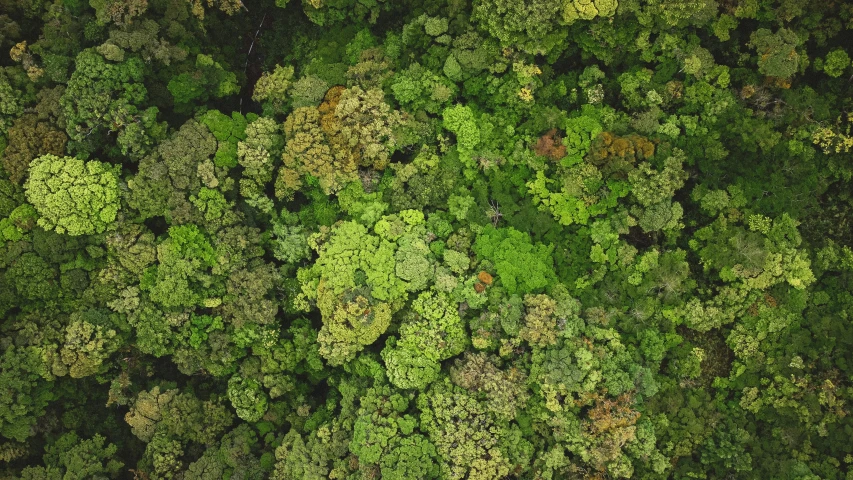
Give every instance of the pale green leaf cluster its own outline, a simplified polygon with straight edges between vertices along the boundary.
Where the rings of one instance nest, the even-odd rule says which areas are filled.
[[[53,230],[60,234],[79,235],[102,233],[115,219],[120,206],[118,177],[115,169],[107,164],[92,160],[87,162],[76,158],[45,155],[34,160],[31,164],[29,177],[24,187],[29,201],[39,213],[38,223],[43,228]]]

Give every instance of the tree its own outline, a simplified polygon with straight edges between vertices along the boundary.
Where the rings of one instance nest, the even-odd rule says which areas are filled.
[[[276,65],[273,72],[265,72],[257,81],[253,89],[252,99],[263,104],[265,110],[271,114],[279,113],[283,113],[288,102],[288,92],[292,85],[295,89],[295,85],[292,81],[295,69],[291,66],[282,67],[281,65]]]
[[[427,431],[439,455],[440,478],[457,479],[467,478],[474,479],[501,478],[508,475],[512,466],[499,445],[502,431],[482,405],[446,380],[437,383],[424,395],[418,396],[418,405],[421,412],[421,429]]]
[[[165,307],[191,306],[207,304],[213,306],[217,304],[205,287],[211,287],[212,277],[209,269],[216,265],[216,257],[212,246],[204,233],[194,225],[171,226],[168,237],[157,246],[157,264],[146,270],[141,277],[141,288],[148,291],[151,299]]]
[[[273,254],[275,258],[286,263],[294,264],[302,260],[310,258],[311,253],[311,249],[308,243],[309,232],[303,226],[299,225],[297,216],[286,211],[282,210],[280,217],[280,221],[277,219],[273,221],[273,228],[272,233],[275,238],[272,240],[273,250]]]
[[[377,385],[368,389],[359,399],[358,416],[353,427],[353,436],[349,446],[350,451],[359,458],[360,469],[369,471],[372,466],[380,462],[386,451],[390,450],[392,443],[412,434],[414,428],[417,424],[417,420],[410,416],[403,413],[409,406],[409,399],[405,396],[399,394],[387,385]]]
[[[798,71],[800,63],[800,54],[795,50],[800,44],[799,36],[793,31],[782,27],[775,33],[765,28],[760,28],[751,34],[749,45],[756,50],[759,56],[758,63],[758,71],[766,75],[784,78],[789,78]]]
[[[633,197],[639,203],[639,207],[633,207],[630,212],[638,219],[638,223],[645,232],[650,232],[659,230],[670,231],[679,228],[683,210],[680,204],[671,200],[677,191],[683,186],[689,175],[681,168],[685,153],[676,149],[673,155],[666,158],[663,163],[663,169],[655,171],[647,161],[642,163],[628,173],[628,177]]]
[[[133,19],[145,13],[148,6],[147,0],[95,0],[92,4],[92,8],[96,9],[96,16],[101,23],[115,22],[118,26],[132,23]]]
[[[704,263],[723,283],[706,302],[694,297],[687,304],[687,316],[692,328],[703,332],[734,321],[771,287],[784,284],[796,290],[804,290],[815,281],[808,254],[798,248],[802,241],[796,222],[789,215],[785,214],[775,220],[759,215],[750,215],[747,219],[748,227],[744,228],[741,222],[733,221],[722,215],[713,223],[698,230],[692,243]]]
[[[394,304],[405,295],[404,283],[394,275],[393,244],[367,232],[365,226],[352,222],[344,222],[337,226],[326,243],[320,248],[318,260],[310,270],[301,270],[300,275],[307,297],[315,300],[323,316],[324,324],[319,334],[320,352],[331,364],[336,365],[351,359],[366,345],[373,343],[389,327]]]
[[[440,76],[423,67],[419,63],[414,63],[405,70],[394,76],[394,80],[391,86],[395,99],[408,111],[415,112],[422,110],[432,113],[438,113],[450,101],[456,96],[457,86],[445,76]]]
[[[356,158],[359,165],[383,171],[388,164],[396,143],[393,131],[402,121],[400,113],[389,106],[384,100],[384,93],[378,89],[362,90],[358,85],[341,91],[334,110],[334,118],[327,127],[330,131],[332,145],[337,149],[344,151]],[[321,113],[325,110],[321,104]]]
[[[382,352],[382,357],[386,364],[388,379],[399,388],[421,390],[435,380],[440,369],[440,362],[461,353],[467,345],[467,337],[457,308],[446,294],[428,291],[420,294],[412,303],[413,314],[400,326],[400,339],[393,343],[390,342]]]
[[[274,296],[275,290],[281,279],[280,273],[275,270],[275,266],[254,259],[247,267],[233,270],[228,277],[225,284],[225,293],[222,298],[221,311],[229,321],[236,329],[251,328],[261,325],[271,325],[275,323],[275,319],[278,312],[278,306]]]
[[[148,153],[165,134],[165,125],[157,123],[157,107],[141,108],[147,98],[147,91],[143,83],[143,63],[138,57],[131,57],[116,63],[107,60],[93,49],[81,51],[75,61],[76,68],[61,99],[67,123],[66,131],[71,142],[70,148],[87,155],[107,145],[107,134],[116,131],[121,154],[138,160]]]
[[[266,200],[263,193],[267,183],[271,182],[276,160],[279,156],[284,143],[279,131],[279,126],[274,120],[267,118],[259,118],[248,124],[246,128],[246,139],[238,143],[237,147],[238,163],[244,167],[243,176],[240,182],[241,194],[248,200],[260,206],[265,205],[262,209],[271,209],[271,201]]]
[[[181,104],[187,104],[193,102],[203,102],[211,98],[222,98],[237,93],[239,89],[235,73],[227,70],[210,56],[198,53],[195,64],[195,70],[179,74],[171,79],[168,84],[168,89],[174,99],[177,108],[181,109]]]
[[[0,435],[8,439],[24,442],[35,433],[34,428],[39,418],[45,414],[45,410],[51,400],[57,399],[57,395],[48,379],[52,379],[48,368],[42,359],[43,349],[33,345],[19,347],[11,346],[2,351],[2,363],[0,367],[0,379],[5,387],[4,393],[0,398]]]
[[[291,104],[294,109],[302,107],[318,107],[330,86],[325,80],[314,75],[306,75],[293,82],[289,90],[289,94],[291,98]]]
[[[567,319],[566,328],[573,333],[560,336],[556,345],[533,352],[531,374],[539,388],[531,398],[531,402],[541,402],[540,420],[557,434],[559,444],[594,471],[627,478],[633,474],[635,463],[642,463],[651,458],[661,461],[654,448],[654,433],[643,430],[637,424],[640,418],[633,392],[638,385],[635,365],[629,348],[615,329],[604,327],[596,317],[606,313],[600,308],[588,309],[586,320],[576,317]],[[656,383],[641,386],[653,395],[657,388]],[[638,461],[632,461],[632,456],[639,452]]]
[[[268,407],[268,402],[266,394],[262,390],[260,384],[254,379],[237,376],[233,376],[228,383],[228,396],[236,412],[238,417],[248,422],[253,423],[261,419]]]
[[[241,0],[226,0],[208,1],[204,3],[200,0],[188,0],[192,13],[199,21],[203,21],[205,17],[205,4],[209,7],[217,6],[216,8],[230,16],[239,12],[241,8],[247,9]]]
[[[25,179],[31,161],[40,156],[48,154],[59,156],[64,154],[67,137],[64,132],[57,130],[48,122],[39,121],[38,115],[26,114],[16,120],[8,132],[8,145],[3,153],[2,160],[2,165],[12,182],[19,183]]]
[[[650,2],[647,8],[650,13],[655,16],[660,18],[667,27],[689,24],[703,25],[707,23],[716,17],[717,11],[717,6],[716,2],[705,0],[655,0]]]
[[[34,208],[30,204],[24,203],[10,212],[9,216],[0,220],[0,241],[15,241],[20,240],[31,230],[36,226],[38,215]]]
[[[479,0],[474,3],[473,18],[487,31],[501,42],[502,46],[509,47],[517,47],[530,54],[548,54],[555,49],[565,40],[566,31],[558,26],[563,2],[552,0],[538,0],[533,2],[521,3],[502,0]]]
[[[320,112],[314,107],[302,107],[294,110],[287,118],[283,127],[287,141],[282,158],[283,165],[279,170],[276,182],[276,196],[280,198],[289,197],[303,185],[303,176],[310,175],[316,178],[321,189],[326,193],[335,193],[347,183],[357,179],[357,165],[355,158],[340,152],[334,152],[322,125]]]
[[[410,436],[392,440],[389,444],[389,450],[380,458],[380,464],[382,477],[391,480],[403,480],[411,478],[431,479],[438,478],[438,466],[435,461],[437,454],[434,445],[423,435],[415,434]]]
[[[349,67],[346,72],[347,82],[349,86],[358,86],[366,90],[377,89],[381,89],[393,75],[392,64],[391,60],[381,48],[367,48],[360,51],[357,63]],[[357,47],[350,51],[356,51],[360,47],[353,45],[359,38],[358,35],[349,46]]]
[[[0,76],[0,134],[5,138],[7,131],[12,125],[13,121],[23,113],[23,107],[20,96],[9,80],[8,76],[4,74]]]
[[[334,365],[350,360],[366,345],[373,343],[390,325],[391,315],[402,307],[408,293],[427,288],[429,280],[425,281],[416,275],[425,276],[428,280],[432,265],[432,254],[424,242],[418,238],[424,231],[424,217],[421,212],[409,210],[396,215],[383,217],[373,228],[377,235],[370,234],[365,226],[351,221],[338,223],[332,230],[331,235],[317,249],[320,256],[311,268],[301,269],[298,275],[303,285],[302,289],[306,299],[315,302],[323,316],[324,324],[318,337],[323,355]]]
[[[125,418],[133,434],[145,443],[150,443],[157,436],[182,443],[193,442],[206,446],[215,445],[233,421],[233,414],[217,399],[202,401],[190,392],[182,392],[176,389],[167,389],[156,386],[148,390],[143,390],[138,394]]]
[[[299,479],[318,480],[328,478],[334,461],[344,456],[348,450],[349,440],[345,432],[336,429],[332,429],[325,425],[317,429],[317,434],[309,434],[304,437],[295,429],[290,430],[284,437],[280,446],[276,448],[275,453],[276,460],[275,469],[271,477],[274,480],[295,480]]]
[[[356,1],[352,0],[338,0],[327,3],[316,3],[310,0],[302,0],[303,11],[312,22],[318,25],[331,27],[348,21],[376,23],[380,12],[388,7],[385,0]],[[280,7],[288,2],[280,0]]]
[[[59,351],[59,358],[62,362],[55,362],[53,373],[59,377],[67,373],[73,378],[80,378],[102,372],[106,370],[104,363],[119,347],[121,340],[114,329],[109,328],[109,318],[104,313],[92,310],[85,312],[75,312],[65,330],[65,340]]]
[[[201,400],[194,393],[187,391],[178,392],[163,406],[161,424],[158,428],[163,428],[172,436],[187,442],[192,442],[207,446],[216,444],[231,425],[234,419],[233,415],[221,399],[214,396],[207,400]]]
[[[138,54],[146,63],[154,60],[164,67],[183,62],[187,57],[189,52],[185,44],[191,36],[185,31],[173,30],[161,19],[160,23],[152,19],[143,17],[121,27],[110,29],[108,40],[95,49],[110,61],[122,62],[127,54]],[[144,2],[147,6],[147,0],[125,0],[133,8]],[[93,8],[99,9],[101,0],[95,0]],[[121,15],[124,12],[113,12]],[[98,11],[96,15],[102,13]]]
[[[79,235],[101,233],[114,221],[120,206],[117,170],[107,164],[92,160],[87,162],[71,157],[59,157],[49,154],[36,158],[31,164],[29,177],[24,186],[28,200],[39,213],[38,224],[44,228],[54,230],[59,234]]]
[[[40,256],[32,252],[27,252],[22,254],[9,265],[5,272],[4,278],[5,284],[14,287],[21,299],[46,301],[56,297],[59,292],[57,281],[58,276],[55,267],[49,264]]]
[[[554,281],[553,260],[551,256],[553,247],[542,244],[534,244],[527,234],[517,231],[513,227],[497,229],[487,225],[478,237],[472,248],[479,257],[490,261],[494,264],[498,279],[509,294],[540,291]]]
[[[595,0],[591,1],[577,0],[565,1],[562,12],[562,18],[565,23],[569,25],[579,20],[591,20],[597,17],[612,17],[616,12],[618,4],[618,0]]]
[[[851,62],[850,58],[846,51],[840,49],[836,49],[827,54],[823,61],[823,71],[831,77],[836,78],[842,75]]]
[[[474,114],[469,106],[459,105],[455,105],[450,107],[445,108],[442,113],[444,128],[455,134],[457,138],[457,148],[463,161],[469,168],[473,166],[472,156],[476,147],[480,144],[481,138],[479,127],[477,126]]]
[[[141,391],[136,398],[132,407],[125,416],[125,420],[131,427],[133,434],[146,443],[153,439],[155,432],[158,427],[167,406],[178,392],[175,390],[169,390],[161,391],[160,386],[156,386],[149,391]]]
[[[544,347],[550,345],[556,344],[557,334],[557,320],[556,316],[557,304],[555,300],[546,295],[525,295],[524,302],[526,308],[526,312],[524,316],[524,325],[519,332],[519,337],[532,345]]]
[[[157,432],[146,446],[144,455],[141,463],[147,467],[152,471],[152,475],[158,478],[170,478],[175,476],[184,468],[184,464],[182,460],[184,456],[184,449],[180,442],[171,438],[163,432]]]
[[[46,467],[27,467],[21,473],[21,480],[87,478],[118,478],[124,464],[114,458],[117,448],[113,443],[105,446],[106,440],[103,436],[97,435],[87,440],[80,439],[75,433],[71,432],[61,436],[51,445],[45,447],[46,452],[44,456]]]
[[[202,213],[200,208],[194,206],[189,197],[194,194],[198,203],[205,167],[215,171],[215,166],[210,164],[210,160],[214,153],[218,156],[216,139],[205,126],[194,120],[189,120],[167,140],[163,141],[154,152],[144,158],[140,162],[137,174],[129,179],[127,183],[129,189],[128,204],[139,212],[143,218],[163,216],[176,223],[185,223],[193,220],[201,221]],[[219,185],[219,181],[214,172],[207,186],[212,189]],[[236,139],[234,145],[234,165],[236,165]],[[204,214],[208,214],[208,207],[204,206]]]
[[[466,389],[477,396],[480,400],[485,401],[486,407],[499,418],[510,420],[516,418],[518,411],[524,407],[529,397],[526,384],[527,378],[523,371],[511,366],[507,371],[501,370],[488,355],[482,352],[472,354],[466,353],[462,359],[457,359],[450,371],[450,378],[453,383]]]
[[[264,465],[258,457],[260,443],[257,434],[249,425],[241,424],[221,437],[219,444],[208,449],[198,461],[198,465],[191,464],[189,469],[192,473],[187,477],[200,480],[210,477],[204,476],[220,472],[226,472],[237,478],[259,478],[268,474],[272,465]]]
[[[276,194],[279,198],[289,197],[303,185],[302,177],[307,174],[317,178],[320,187],[327,193],[333,193],[342,188],[348,182],[356,179],[358,166],[384,170],[390,161],[390,155],[396,144],[392,130],[401,123],[400,114],[385,103],[383,91],[376,89],[365,91],[356,86],[351,88],[334,87],[326,93],[324,101],[318,108],[304,107],[295,109],[285,122],[284,130],[287,141],[282,159],[283,164],[276,182]]]

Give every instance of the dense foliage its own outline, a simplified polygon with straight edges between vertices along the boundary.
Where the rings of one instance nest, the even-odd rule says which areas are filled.
[[[0,318],[0,479],[210,479],[341,480],[638,478],[853,479],[853,2],[839,0],[0,0]]]

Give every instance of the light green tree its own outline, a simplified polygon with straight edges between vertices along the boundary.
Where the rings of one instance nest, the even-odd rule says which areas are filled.
[[[50,229],[62,234],[79,235],[102,233],[115,219],[120,206],[118,181],[116,168],[104,163],[92,160],[87,162],[76,158],[55,156],[48,154],[35,159],[31,164],[29,177],[24,187],[29,201],[39,213],[39,225],[46,229]]]

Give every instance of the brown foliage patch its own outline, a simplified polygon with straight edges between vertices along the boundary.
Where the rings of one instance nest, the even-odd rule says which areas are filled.
[[[26,114],[15,121],[14,125],[8,130],[8,145],[1,160],[9,179],[16,183],[21,183],[27,175],[29,164],[33,159],[45,154],[51,154],[59,156],[64,154],[67,137],[65,133],[57,129],[48,122],[39,121],[37,116],[33,114]]]
[[[345,87],[341,85],[337,85],[330,88],[324,97],[323,101],[318,108],[321,120],[320,121],[323,131],[328,135],[333,135],[340,130],[339,121],[335,115],[335,112]]]
[[[603,132],[593,141],[587,159],[601,170],[604,175],[609,176],[615,174],[621,176],[627,175],[627,171],[631,169],[632,165],[640,161],[645,160],[653,156],[655,151],[655,144],[646,138],[635,134],[621,136],[608,132]]]
[[[640,412],[633,409],[634,400],[632,394],[625,393],[614,399],[607,398],[602,395],[594,395],[594,406],[589,410],[588,415],[590,422],[587,427],[592,433],[597,434],[619,429],[623,429],[635,425],[640,416]]]
[[[562,139],[558,134],[557,129],[551,129],[544,135],[538,139],[537,143],[533,148],[536,154],[543,156],[555,161],[563,158],[566,154],[566,147],[562,143]]]

